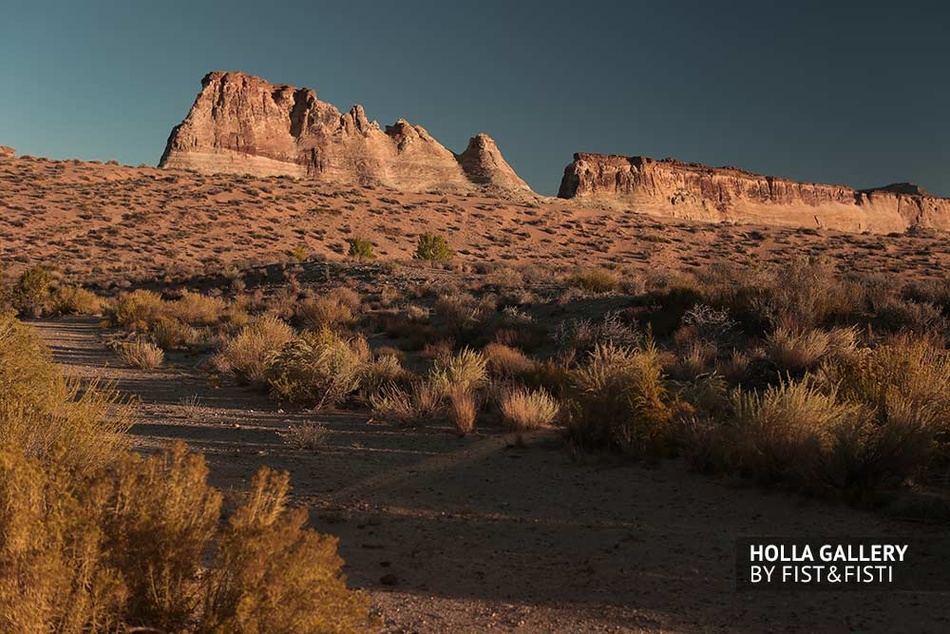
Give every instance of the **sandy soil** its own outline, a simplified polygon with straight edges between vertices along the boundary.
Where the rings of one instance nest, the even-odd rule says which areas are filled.
[[[772,493],[691,473],[677,460],[649,466],[619,462],[609,458],[569,455],[553,433],[530,436],[525,447],[514,447],[504,435],[492,432],[460,438],[439,426],[405,429],[369,421],[368,415],[350,412],[324,415],[282,412],[260,395],[232,385],[214,386],[197,367],[198,358],[171,358],[161,371],[125,369],[103,344],[96,320],[78,319],[34,322],[68,372],[84,378],[102,374],[116,380],[119,388],[142,400],[133,434],[136,444],[147,451],[170,439],[182,439],[208,456],[214,484],[229,490],[241,488],[260,464],[291,471],[296,501],[310,508],[313,528],[339,536],[350,584],[367,590],[382,620],[382,632],[849,632],[950,632],[950,593],[870,592],[771,593],[734,590],[734,539],[739,535],[885,535],[924,538],[946,534],[945,527],[905,522],[796,496]],[[281,435],[289,426],[317,420],[331,430],[326,446],[316,451],[292,448]]]

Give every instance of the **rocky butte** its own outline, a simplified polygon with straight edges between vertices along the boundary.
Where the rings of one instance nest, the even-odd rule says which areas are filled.
[[[319,100],[314,90],[273,84],[254,76],[238,72],[211,72],[203,78],[201,90],[185,120],[172,130],[159,166],[213,173],[234,173],[261,176],[285,175],[337,184],[375,184],[405,191],[431,191],[464,192],[484,189],[531,195],[530,188],[505,161],[493,140],[483,133],[472,138],[466,150],[457,156],[443,146],[424,129],[402,119],[384,129],[368,119],[362,107],[356,104],[344,114],[328,103]]]
[[[730,167],[713,168],[695,163],[685,163],[671,159],[657,160],[639,156],[629,157],[609,155],[578,153],[565,170],[557,196],[581,202],[656,215],[688,219],[835,229],[844,231],[881,233],[900,232],[912,227],[950,230],[950,199],[935,197],[914,184],[902,183],[867,190],[856,190],[847,186],[804,183],[776,177],[758,175]]]

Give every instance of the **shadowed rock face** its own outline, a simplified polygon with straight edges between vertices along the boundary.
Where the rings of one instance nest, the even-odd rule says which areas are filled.
[[[215,173],[241,173],[259,176],[286,175],[339,184],[379,184],[405,191],[445,190],[468,191],[483,186],[498,189],[530,190],[503,159],[494,142],[484,133],[472,139],[467,150],[457,157],[432,137],[425,129],[401,119],[384,130],[375,122],[370,122],[361,106],[356,105],[344,114],[330,104],[319,100],[313,90],[272,84],[260,78],[242,73],[212,72],[202,80],[202,88],[185,120],[172,130],[159,166]]]
[[[557,196],[650,214],[708,221],[725,221],[886,233],[917,227],[950,230],[950,200],[929,195],[920,187],[907,183],[860,191],[846,186],[803,183],[781,178],[754,174],[730,167],[712,168],[700,164],[647,158],[578,153],[565,170]]]

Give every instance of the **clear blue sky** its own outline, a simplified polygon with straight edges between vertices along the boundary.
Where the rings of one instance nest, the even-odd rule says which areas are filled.
[[[383,126],[401,117],[424,126],[450,149],[461,152],[470,136],[482,130],[492,135],[513,167],[540,193],[555,194],[562,171],[575,151],[666,156],[805,180],[865,186],[912,180],[938,194],[950,197],[950,9],[944,2],[850,3],[854,8],[827,7],[834,2],[585,1],[511,2],[313,2],[267,1],[4,0],[0,22],[0,141],[24,154],[156,164],[171,128],[184,117],[200,87],[200,78],[210,70],[243,70],[277,82],[309,87],[344,111],[357,102]]]

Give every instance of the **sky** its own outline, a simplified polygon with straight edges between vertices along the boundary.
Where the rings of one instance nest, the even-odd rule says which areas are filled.
[[[539,193],[554,194],[574,151],[669,157],[807,181],[845,184],[860,188],[901,181],[916,182],[937,195],[950,196],[950,4],[941,2],[862,3],[680,0],[676,2],[603,1],[351,2],[112,0],[3,0],[0,12],[0,144],[16,147],[19,154],[157,164],[171,128],[185,117],[207,72],[214,70],[246,71],[277,83],[308,87],[343,111],[358,102],[383,126],[402,117],[425,128],[449,149],[460,153],[474,133],[489,132],[512,167]]]

